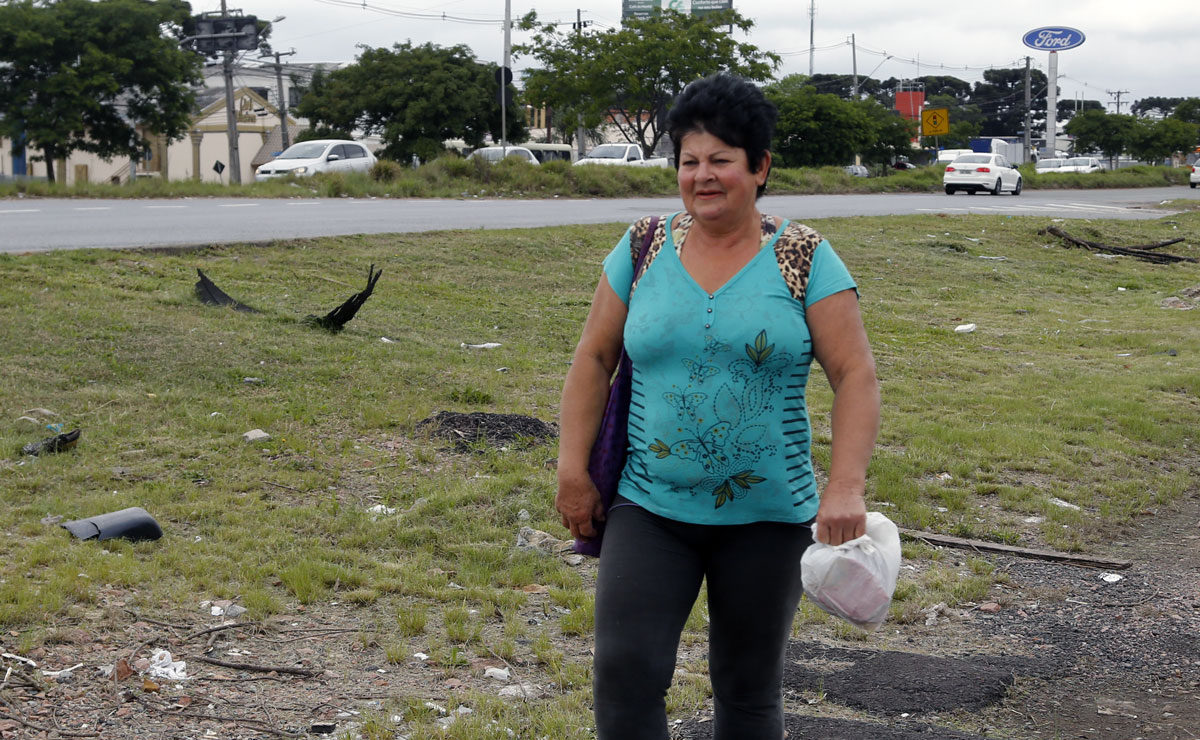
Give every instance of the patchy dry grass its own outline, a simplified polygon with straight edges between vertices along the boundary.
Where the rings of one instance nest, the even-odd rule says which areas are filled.
[[[529,444],[458,454],[415,430],[417,422],[438,410],[521,413],[553,421],[562,380],[603,258],[622,228],[614,226],[331,239],[181,253],[88,251],[0,257],[0,451],[0,623],[20,649],[43,643],[54,630],[94,617],[106,589],[127,591],[130,611],[154,615],[206,599],[239,598],[253,620],[341,603],[359,610],[358,645],[384,665],[400,664],[420,648],[451,677],[477,658],[510,660],[555,689],[542,699],[513,704],[482,695],[459,700],[475,710],[443,730],[419,700],[363,719],[360,735],[385,737],[391,711],[403,715],[413,737],[480,738],[497,726],[529,728],[530,737],[585,737],[590,676],[585,644],[592,629],[590,570],[512,546],[522,524],[566,536],[552,513],[554,445]],[[1010,543],[1087,551],[1105,543],[1108,529],[1195,488],[1200,406],[1200,312],[1161,308],[1163,299],[1200,285],[1197,265],[1157,266],[1067,249],[1038,236],[1038,218],[934,216],[816,221],[855,274],[882,381],[884,427],[870,473],[870,502],[904,526]],[[925,565],[902,580],[893,616],[910,621],[931,603],[977,602],[1002,575],[972,557],[940,562],[926,547],[907,546]],[[75,541],[43,516],[85,517],[130,506],[144,506],[164,526],[164,539],[145,543]],[[1160,222],[1066,222],[1068,231],[1110,243],[1143,243],[1185,235],[1175,252],[1199,256],[1200,212]],[[343,334],[331,335],[302,325],[303,315],[326,311],[358,289],[371,262],[385,270],[375,294]],[[15,450],[49,431],[16,419],[26,414],[84,432],[74,452],[24,459]],[[191,293],[197,267],[259,314],[202,307]],[[708,699],[704,665],[696,662],[671,691],[671,710],[688,715]],[[829,390],[818,371],[810,394],[820,466],[827,466]],[[805,605],[796,623],[852,642],[861,639]],[[684,647],[702,642],[706,614],[700,604],[689,621]],[[273,435],[266,443],[246,444],[240,435],[257,427]],[[471,351],[460,344],[499,341],[497,349]],[[396,513],[371,514],[380,503]]]

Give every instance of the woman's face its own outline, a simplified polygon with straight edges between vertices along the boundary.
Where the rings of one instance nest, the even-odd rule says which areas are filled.
[[[712,224],[727,223],[734,226],[741,219],[749,218],[755,211],[757,188],[765,182],[769,171],[770,155],[766,153],[757,173],[751,172],[746,154],[742,148],[730,145],[710,133],[699,131],[687,134],[682,138],[677,178],[681,197],[688,213],[699,222]]]

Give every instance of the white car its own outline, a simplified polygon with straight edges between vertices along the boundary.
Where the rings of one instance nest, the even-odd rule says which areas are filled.
[[[1062,168],[1062,172],[1084,173],[1099,172],[1103,170],[1103,167],[1098,159],[1093,157],[1074,157],[1064,161]]]
[[[1045,174],[1058,173],[1067,171],[1063,169],[1065,159],[1041,159],[1035,164],[1035,169],[1038,175]]]
[[[506,158],[511,158],[525,161],[533,165],[541,164],[532,151],[525,147],[515,146],[502,147],[498,146],[475,149],[466,159],[481,159],[488,162],[494,163]]]
[[[1195,189],[1200,182],[1200,161],[1192,166],[1189,178],[1189,184],[1191,188]]]
[[[1019,172],[1013,168],[1003,155],[974,153],[960,156],[947,166],[943,178],[945,192],[951,195],[960,190],[971,193],[986,191],[995,196],[1007,190],[1014,195],[1020,195],[1022,188],[1022,178]]]
[[[255,181],[263,181],[287,175],[309,176],[321,172],[368,172],[378,160],[363,144],[348,140],[311,140],[292,145],[273,160],[262,165],[256,170]]]

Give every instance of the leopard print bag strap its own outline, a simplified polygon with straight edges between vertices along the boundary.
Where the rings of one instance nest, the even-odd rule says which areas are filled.
[[[823,238],[819,233],[809,227],[797,222],[789,222],[777,239],[774,248],[779,269],[789,289],[790,294],[803,305],[805,300],[807,286],[812,266],[814,253]]]
[[[648,216],[640,219],[633,225],[630,241],[631,255],[631,261],[635,268],[636,272],[630,288],[630,297],[636,289],[642,276],[646,274],[651,264],[661,250],[665,242],[667,223],[670,218],[666,216],[654,217]],[[638,255],[646,238],[650,223],[657,219],[655,230],[640,270],[636,270]]]

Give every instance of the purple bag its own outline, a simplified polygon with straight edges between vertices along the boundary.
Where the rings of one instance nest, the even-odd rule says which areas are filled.
[[[588,473],[600,494],[603,509],[607,514],[615,497],[626,461],[628,445],[627,431],[631,396],[632,362],[622,346],[618,368],[611,385],[608,400],[597,436],[590,453],[588,468]],[[592,524],[597,533],[595,537],[588,539],[575,539],[573,550],[577,553],[595,557],[600,555],[604,526],[604,522],[593,520]],[[634,267],[634,279],[639,275],[661,217],[656,216],[651,219]]]

